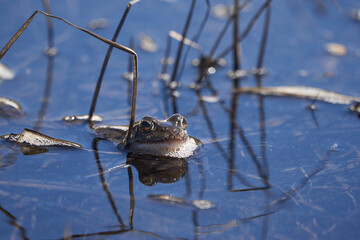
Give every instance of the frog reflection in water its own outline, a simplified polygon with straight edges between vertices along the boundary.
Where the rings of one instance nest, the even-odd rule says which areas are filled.
[[[131,136],[124,146],[118,146],[129,152],[159,156],[178,158],[185,158],[194,154],[199,148],[201,144],[200,141],[188,135],[186,130],[187,126],[187,121],[181,114],[175,114],[165,120],[157,120],[156,118],[148,116],[145,117],[134,125]],[[116,128],[113,126],[96,126],[95,129],[98,134],[103,137],[114,140],[123,138],[124,134],[127,132],[127,128],[122,127]]]
[[[152,186],[158,183],[167,184],[175,183],[181,179],[185,175],[187,167],[187,162],[184,158],[162,157],[158,157],[142,154],[127,153],[126,163],[131,165],[135,167],[138,172],[138,175],[140,182],[147,186]]]

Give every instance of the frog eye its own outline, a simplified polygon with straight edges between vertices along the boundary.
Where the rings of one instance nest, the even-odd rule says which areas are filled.
[[[153,128],[153,122],[149,120],[143,119],[141,122],[141,127],[142,131],[146,133],[151,131]]]
[[[187,120],[185,120],[187,119],[183,117],[181,121],[182,128],[185,130],[187,128],[188,124]]]

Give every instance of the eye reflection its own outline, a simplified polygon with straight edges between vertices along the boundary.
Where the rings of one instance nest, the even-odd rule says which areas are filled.
[[[188,124],[187,119],[186,121],[186,117],[185,119],[183,116],[182,121],[181,123],[184,130],[187,128]]]
[[[153,125],[152,121],[148,120],[142,120],[141,124],[141,128],[143,132],[149,132],[153,129]]]

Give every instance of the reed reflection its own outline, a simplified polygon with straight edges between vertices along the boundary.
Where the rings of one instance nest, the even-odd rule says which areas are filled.
[[[17,218],[13,215],[7,210],[0,205],[0,212],[8,218],[8,220],[7,222],[20,232],[20,238],[24,240],[28,240],[29,239],[27,235],[26,230],[20,223],[19,225]],[[12,234],[12,238],[15,238],[14,234],[13,236]]]
[[[35,131],[39,131],[42,125],[43,121],[45,117],[49,102],[50,102],[51,88],[53,80],[53,74],[54,58],[57,53],[57,50],[55,46],[54,39],[54,33],[53,22],[51,18],[46,18],[48,38],[48,45],[44,52],[47,56],[47,62],[46,79],[43,97],[42,100],[41,106],[36,119],[34,129]],[[51,10],[49,1],[47,0],[42,0],[46,12],[50,14],[51,14]]]
[[[133,177],[132,168],[128,165],[127,170],[129,182],[129,197],[130,201],[129,210],[129,220],[128,224],[124,224],[117,207],[117,203],[112,194],[105,179],[104,174],[106,172],[102,166],[98,148],[98,143],[106,139],[95,138],[92,143],[95,159],[98,167],[98,171],[101,184],[119,224],[118,229],[106,231],[73,234],[60,239],[72,239],[93,237],[110,236],[122,235],[127,233],[134,232],[147,236],[162,239],[167,239],[167,238],[152,232],[141,230],[141,227],[137,229],[134,228],[135,198]],[[127,156],[127,164],[133,165],[139,172],[140,181],[147,185],[153,185],[158,182],[165,183],[172,183],[181,179],[185,173],[186,165],[186,161],[183,159],[176,159],[172,158],[170,159],[158,158],[151,156],[138,155],[130,153]]]

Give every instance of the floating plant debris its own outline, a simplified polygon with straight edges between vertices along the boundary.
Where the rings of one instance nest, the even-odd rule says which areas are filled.
[[[255,75],[263,75],[267,74],[267,70],[263,67],[259,68],[253,68],[248,72]]]
[[[231,15],[234,11],[234,7],[233,6],[229,6],[224,4],[218,4],[214,6],[212,10],[212,16],[213,16],[219,19],[225,19],[231,16]]]
[[[44,49],[43,53],[51,57],[56,55],[58,53],[58,49],[55,47],[48,47]]]
[[[202,210],[206,209],[210,209],[214,207],[216,205],[210,201],[206,200],[201,200],[201,199],[199,200],[192,200],[191,203],[196,207],[199,209],[203,209]]]
[[[202,101],[210,103],[215,103],[219,101],[219,97],[215,95],[210,95],[208,96],[202,96],[201,99]]]
[[[185,199],[171,195],[163,194],[152,194],[148,195],[148,198],[152,199],[166,202],[172,204],[190,205],[196,207],[197,208],[202,210],[214,208],[213,207],[216,205],[210,201],[206,200],[201,200],[203,199],[197,200],[193,200],[192,199],[191,204],[189,204]]]
[[[338,145],[337,143],[334,143],[330,148],[331,151],[337,151]]]
[[[172,30],[172,31],[169,32],[169,36],[180,42],[183,40],[183,36],[179,33],[176,33],[178,32]],[[184,39],[184,44],[185,44],[191,47],[196,49],[200,49],[200,45],[187,38]]]
[[[33,146],[44,147],[50,147],[54,146],[65,147],[82,148],[83,147],[79,144],[72,142],[56,138],[51,137],[33,130],[25,128],[21,134],[15,134],[13,133],[0,136],[0,138],[20,143],[25,143]]]
[[[227,76],[232,79],[234,79],[244,77],[248,75],[249,73],[248,71],[244,70],[240,70],[232,71],[234,70],[230,70],[227,72]]]
[[[84,121],[88,121],[89,117],[88,115],[74,115],[72,116],[66,116],[62,118],[63,121],[76,124],[80,124],[86,122]],[[102,116],[96,115],[94,114],[92,117],[92,121],[96,122],[100,122],[103,121],[104,118]]]
[[[21,105],[17,102],[8,98],[0,97],[0,115],[2,115],[8,118],[18,118],[22,117],[26,115],[22,110],[22,109]]]
[[[145,51],[152,52],[156,52],[158,49],[158,47],[154,40],[149,36],[145,34],[141,34],[139,38],[140,40],[140,47]]]
[[[360,114],[360,102],[357,102],[354,106],[350,106],[349,109],[350,110],[354,112],[356,112]]]
[[[204,57],[200,58],[196,58],[191,61],[192,66],[197,67],[202,65],[206,65],[212,67],[223,67],[227,65],[227,63],[226,59],[222,58],[215,59],[211,59]]]
[[[357,113],[359,118],[360,118],[360,102],[358,102],[354,105],[349,107],[349,110],[354,112]]]
[[[350,17],[355,20],[360,22],[360,9],[353,9],[350,13]]]
[[[249,70],[240,69],[235,71],[231,70],[230,69],[227,73],[227,76],[232,79],[241,78],[241,77],[245,77],[251,74],[256,75],[263,75],[267,74],[267,70],[265,68],[261,67],[262,68],[253,68]]]
[[[170,74],[164,73],[162,74],[158,74],[157,77],[158,79],[165,82],[169,82],[171,78]]]
[[[322,101],[335,104],[350,104],[353,102],[360,102],[360,97],[350,96],[345,95],[331,91],[326,90],[319,88],[310,87],[304,86],[278,86],[276,87],[260,87],[262,88],[254,87],[244,87],[236,89],[235,88],[235,92],[240,93],[252,93],[264,95],[285,96],[292,97],[305,98]]]
[[[309,72],[306,70],[303,69],[298,71],[298,75],[301,77],[308,77],[309,76]]]
[[[327,43],[325,46],[325,50],[329,53],[335,56],[342,56],[346,55],[347,51],[346,47],[342,44],[336,43]]]
[[[107,19],[103,18],[95,18],[97,19],[93,19],[89,22],[88,27],[91,29],[97,29],[106,28],[108,26],[108,22]]]
[[[169,65],[170,65],[174,64],[175,60],[174,58],[170,57],[166,58],[162,58],[161,60],[161,64],[166,65],[164,64]]]
[[[15,74],[10,68],[5,65],[1,63],[0,64],[0,80],[10,80],[14,79],[15,75]]]
[[[123,78],[131,82],[133,81],[133,72],[124,72],[122,76]]]
[[[307,104],[306,108],[312,111],[313,111],[317,110],[317,106],[313,103],[308,105]]]
[[[186,203],[185,199],[173,196],[174,195],[158,194],[151,194],[147,196],[149,197],[149,198],[157,200],[164,201],[171,203],[175,203],[179,204],[179,203],[181,204]]]

